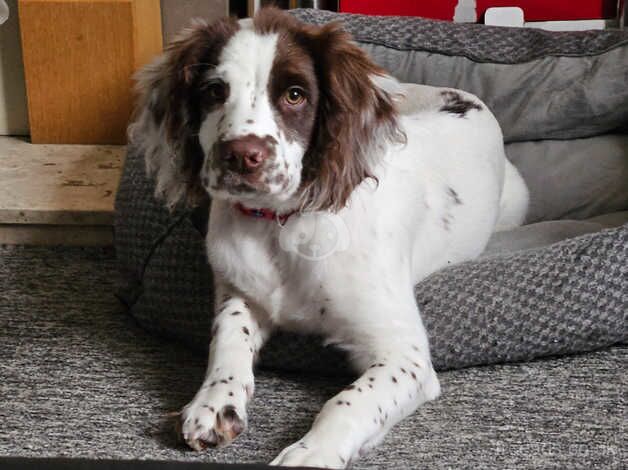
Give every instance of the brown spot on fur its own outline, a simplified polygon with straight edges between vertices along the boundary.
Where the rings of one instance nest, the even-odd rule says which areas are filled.
[[[440,108],[440,112],[447,112],[451,114],[454,114],[461,118],[466,117],[466,114],[471,110],[475,110],[479,111],[483,109],[479,104],[465,97],[459,92],[451,90],[445,90],[440,93],[446,103]]]
[[[245,325],[243,328],[242,326],[242,331],[247,335],[251,334],[250,333],[249,330]]]
[[[306,206],[318,210],[339,210],[343,208],[355,187],[367,178],[372,177],[372,169],[369,162],[369,153],[375,140],[399,139],[396,113],[388,96],[374,85],[367,77],[384,73],[379,67],[375,66],[362,50],[351,42],[351,36],[334,23],[323,26],[317,31],[314,43],[314,52],[321,92],[318,118],[319,122],[313,137],[313,144],[308,151],[304,164],[304,175],[303,192]],[[366,77],[356,81],[355,77]]]
[[[284,174],[283,173],[279,173],[275,175],[271,182],[274,184],[279,185],[283,183],[284,183],[285,179],[286,179]]]
[[[454,204],[458,205],[462,205],[462,201],[459,196],[458,194],[453,188],[449,187],[448,188],[448,192],[449,196],[453,199]]]
[[[235,20],[223,19],[208,25],[201,21],[197,21],[178,38],[166,48],[163,60],[148,66],[140,73],[138,83],[140,95],[137,116],[142,116],[141,111],[145,109],[151,114],[152,120],[138,120],[136,126],[136,135],[151,133],[151,128],[163,126],[164,147],[171,148],[173,152],[172,168],[171,172],[159,172],[159,167],[166,163],[159,152],[145,156],[149,160],[153,158],[153,165],[160,176],[164,196],[171,206],[182,200],[187,206],[195,206],[208,202],[208,196],[201,184],[199,174],[205,157],[198,138],[201,122],[207,111],[223,104],[212,100],[214,95],[207,92],[206,76],[208,71],[216,65],[223,47],[239,27]]]
[[[269,94],[273,103],[278,104],[280,128],[289,138],[311,143],[305,157],[301,193],[302,205],[313,210],[339,210],[344,207],[354,188],[372,174],[369,155],[372,145],[387,140],[404,140],[397,126],[397,116],[391,98],[368,78],[372,75],[384,74],[352,40],[351,36],[336,23],[317,26],[304,24],[279,9],[263,9],[254,19],[255,29],[262,33],[275,32],[279,34],[278,49],[273,66]],[[283,93],[293,84],[306,90],[306,102],[300,106],[281,106]]]

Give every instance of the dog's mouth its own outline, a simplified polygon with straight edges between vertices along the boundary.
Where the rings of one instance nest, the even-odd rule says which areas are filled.
[[[242,173],[226,169],[218,175],[216,184],[212,186],[212,189],[218,191],[225,191],[230,194],[235,195],[250,195],[254,193],[269,193],[269,186],[263,181],[263,176],[252,173]]]

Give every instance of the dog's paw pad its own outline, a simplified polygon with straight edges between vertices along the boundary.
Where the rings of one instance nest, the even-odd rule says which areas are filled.
[[[225,405],[216,417],[216,428],[219,432],[219,436],[227,436],[230,442],[232,440],[245,430],[246,426],[245,422],[238,414],[234,406],[232,405]]]
[[[227,445],[246,429],[246,417],[244,411],[238,411],[234,405],[226,405],[217,410],[212,406],[207,405],[197,406],[192,405],[188,407],[183,411],[179,427],[181,436],[188,446],[195,450],[200,451],[210,447],[221,447]]]

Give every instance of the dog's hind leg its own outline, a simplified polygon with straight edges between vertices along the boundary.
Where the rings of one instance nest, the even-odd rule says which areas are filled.
[[[527,212],[529,201],[529,194],[528,189],[522,177],[517,169],[506,159],[505,165],[504,184],[500,200],[499,215],[498,220],[496,224],[495,231],[501,231],[514,228],[523,224]]]

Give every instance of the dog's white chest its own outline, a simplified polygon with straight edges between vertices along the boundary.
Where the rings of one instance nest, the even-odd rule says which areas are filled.
[[[314,329],[319,322],[320,311],[328,296],[329,283],[333,280],[332,274],[337,270],[338,254],[346,254],[350,242],[348,229],[337,215],[325,213],[309,213],[290,217],[283,227],[272,221],[247,219],[238,214],[223,213],[223,208],[212,208],[212,221],[208,243],[209,260],[214,270],[220,273],[220,277],[250,298],[255,300],[272,322],[285,328]]]

